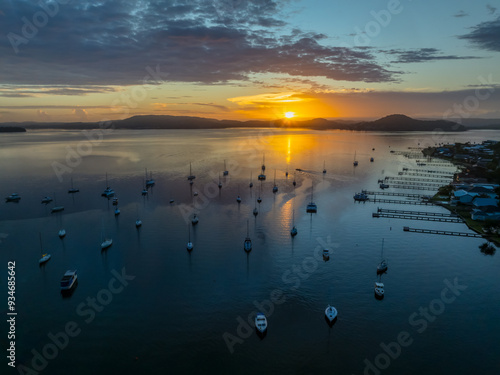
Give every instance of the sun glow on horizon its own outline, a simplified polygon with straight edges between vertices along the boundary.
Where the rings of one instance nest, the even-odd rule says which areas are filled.
[[[286,118],[290,119],[294,117],[295,117],[295,112],[286,112],[285,115]]]

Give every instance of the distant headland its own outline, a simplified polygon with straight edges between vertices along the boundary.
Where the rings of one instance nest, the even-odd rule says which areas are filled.
[[[465,131],[472,128],[476,129],[479,127],[471,127],[445,120],[423,120],[415,119],[399,114],[393,114],[374,121],[363,121],[331,120],[320,118],[308,120],[291,120],[283,119],[266,121],[262,120],[239,121],[233,120],[221,120],[197,117],[160,115],[149,115],[135,116],[121,120],[114,120],[106,126],[116,129],[213,129],[236,128],[289,128],[323,130],[379,131],[433,131],[452,132]],[[0,132],[21,132],[27,129],[51,129],[72,130],[95,129],[103,126],[98,122],[30,122],[14,123],[0,123]]]

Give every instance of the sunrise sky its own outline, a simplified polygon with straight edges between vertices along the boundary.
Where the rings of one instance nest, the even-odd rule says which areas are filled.
[[[135,115],[182,115],[241,120],[292,117],[297,119],[324,118],[377,118],[393,113],[402,113],[414,117],[455,119],[459,117],[500,118],[500,3],[496,0],[384,1],[362,0],[143,0],[139,1],[117,0],[76,1],[66,0],[5,0],[0,3],[0,121],[95,121],[126,118]]]

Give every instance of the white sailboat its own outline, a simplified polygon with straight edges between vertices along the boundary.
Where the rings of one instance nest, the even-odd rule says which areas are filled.
[[[65,229],[60,229],[58,233],[58,235],[60,238],[64,238],[66,234],[66,233]]]
[[[381,262],[378,264],[377,269],[377,273],[383,273],[387,271],[388,267],[387,261],[383,257],[384,239],[382,240],[381,257]]]
[[[147,167],[146,170],[146,180],[145,184],[146,188],[151,187],[155,185],[155,181],[152,176],[152,172],[150,172],[150,177],[148,180]]]
[[[223,176],[227,176],[229,173],[227,169],[226,168],[226,160],[224,160],[224,167]]]
[[[191,243],[190,234],[190,228],[188,224],[188,242],[186,247],[188,251],[194,250],[193,249],[194,247],[192,241]]]
[[[278,191],[278,186],[276,184],[276,171],[275,169],[274,180],[273,193],[279,192]]]
[[[293,209],[292,220],[292,228],[290,232],[291,236],[293,237],[297,235],[298,233],[297,229],[294,223],[294,211]]]
[[[54,207],[52,207],[51,212],[52,213],[54,213],[59,212],[64,210],[64,206],[57,206],[56,197],[54,192]]]
[[[193,180],[197,177],[192,174],[191,165],[191,161],[190,164],[190,168],[189,177],[188,175],[187,179],[192,182],[192,180]]]
[[[191,221],[193,226],[197,224],[199,221],[199,220],[196,214],[194,214]]]
[[[142,222],[139,217],[139,210],[138,205],[136,205],[137,209],[137,217],[138,217],[135,223],[136,228],[140,228],[142,226]]]
[[[255,318],[255,326],[258,334],[262,335],[266,332],[267,328],[268,325],[267,320],[264,314],[260,312],[258,312]]]
[[[106,237],[104,233],[104,225],[102,220],[101,242],[101,249],[103,250],[108,248],[112,245],[113,241],[112,239]]]
[[[338,313],[335,307],[328,305],[326,309],[325,310],[325,317],[327,320],[329,324],[333,324],[336,321]]]
[[[307,205],[306,212],[309,213],[317,213],[317,205],[314,203],[313,198],[313,185],[312,183],[311,196],[311,200],[309,204]]]
[[[106,187],[104,191],[101,195],[102,196],[108,198],[109,198],[115,195],[115,194],[114,190],[109,187],[108,183],[107,172],[106,173]]]
[[[246,252],[250,252],[252,249],[252,242],[250,237],[249,236],[249,223],[247,219],[247,235],[244,242],[244,249]]]
[[[79,192],[79,189],[78,188],[74,188],[73,183],[73,178],[71,178],[71,187],[68,191],[68,193],[75,193]]]
[[[39,258],[39,263],[40,265],[43,264],[48,261],[51,257],[51,255],[43,252],[42,240],[41,233],[39,233],[39,237],[41,253],[42,255],[40,259]]]

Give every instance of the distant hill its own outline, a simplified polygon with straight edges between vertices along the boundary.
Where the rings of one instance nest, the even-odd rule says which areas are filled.
[[[212,129],[235,128],[301,128],[319,130],[328,130],[333,129],[363,131],[461,131],[468,130],[464,126],[453,122],[442,120],[417,120],[404,115],[395,114],[373,121],[354,122],[342,120],[338,121],[319,118],[303,121],[282,119],[269,121],[257,120],[244,121],[228,120],[220,120],[207,118],[184,116],[155,115],[135,116],[122,120],[113,121],[113,128],[118,129]],[[46,123],[26,122],[24,123],[11,123],[3,125],[17,126],[21,125],[28,129],[64,129],[75,130],[99,128],[99,123]]]
[[[10,126],[0,126],[0,132],[26,132],[26,129],[22,127]]]

